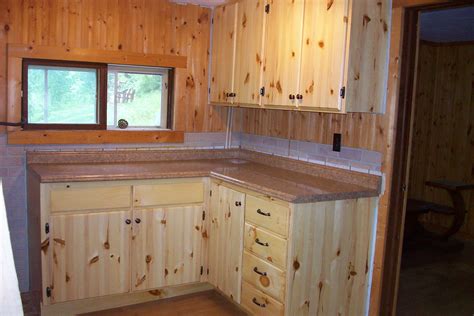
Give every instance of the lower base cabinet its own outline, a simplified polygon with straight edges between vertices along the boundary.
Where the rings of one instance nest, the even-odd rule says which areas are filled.
[[[114,307],[100,303],[117,297],[131,297],[127,302],[137,302],[209,289],[208,283],[253,315],[366,315],[368,308],[369,281],[373,250],[377,198],[368,198],[296,204],[286,202],[221,181],[204,178],[181,179],[41,184],[32,179],[29,183],[29,217],[31,286],[42,291],[42,311],[46,314],[59,309],[62,315],[74,313],[73,309],[92,300],[99,310]],[[41,264],[41,272],[35,267],[35,263]]]

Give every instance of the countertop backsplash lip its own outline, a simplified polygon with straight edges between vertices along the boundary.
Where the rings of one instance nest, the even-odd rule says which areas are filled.
[[[74,182],[153,179],[193,177],[203,177],[207,176],[241,186],[292,203],[302,203],[319,201],[338,200],[378,196],[380,192],[381,177],[297,160],[248,150],[236,149],[158,149],[160,150],[140,151],[119,150],[112,152],[85,151],[75,152],[27,152],[28,171],[33,173],[43,182]],[[232,163],[233,159],[245,160],[250,163]]]

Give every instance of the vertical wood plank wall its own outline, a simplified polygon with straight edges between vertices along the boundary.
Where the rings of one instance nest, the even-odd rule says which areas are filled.
[[[175,93],[175,129],[191,132],[225,131],[227,108],[207,106],[208,72],[211,10],[193,5],[180,5],[171,3],[167,0],[50,0],[46,1],[36,0],[23,1],[19,0],[1,0],[0,5],[0,120],[6,120],[6,43],[14,43],[123,51],[130,52],[183,55],[188,57],[187,69],[176,70]]]
[[[409,197],[448,205],[452,203],[447,191],[426,186],[425,181],[440,178],[470,183],[474,182],[474,60],[474,43],[455,45],[439,45],[423,42],[420,44],[417,89],[415,97],[415,109],[412,152],[409,185]],[[466,191],[464,197],[468,212],[465,223],[461,230],[461,236],[470,239],[474,239],[474,192]],[[425,221],[436,226],[446,227],[453,218],[436,214],[425,216]]]

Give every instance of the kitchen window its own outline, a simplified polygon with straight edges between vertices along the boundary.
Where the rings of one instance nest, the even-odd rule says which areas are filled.
[[[23,59],[23,87],[22,116],[25,129],[114,129],[118,128],[153,129],[165,129],[171,126],[171,107],[170,80],[172,69],[156,67],[142,67],[79,62],[39,60]]]

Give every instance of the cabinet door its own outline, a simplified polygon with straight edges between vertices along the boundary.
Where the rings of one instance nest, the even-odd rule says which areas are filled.
[[[210,94],[210,99],[211,103],[217,103],[221,104],[228,103],[232,103],[232,97],[228,97],[228,94],[233,92],[233,82],[235,57],[236,27],[237,10],[238,4],[234,4],[221,6],[216,8],[214,12],[213,19],[212,53],[211,58],[211,71]]]
[[[241,289],[241,277],[242,263],[244,214],[245,194],[213,183],[211,187],[212,194],[210,214],[211,218],[211,224],[209,238],[209,282],[225,294],[238,303],[240,303]]]
[[[296,1],[292,0],[269,0],[269,12],[266,17],[266,24],[264,50],[263,82],[265,89],[265,95],[263,98],[263,105],[290,106],[295,106],[296,100],[289,97],[291,95],[296,95],[298,90],[299,69],[300,65],[304,1],[300,0]]]
[[[130,283],[129,255],[130,247],[131,225],[126,224],[131,215],[131,211],[105,212],[73,215],[53,215],[50,222],[51,236],[49,242],[52,247],[52,255],[50,259],[51,283],[51,303],[129,292]]]
[[[237,95],[234,99],[234,104],[245,105],[260,105],[260,99],[261,78],[262,64],[263,33],[265,10],[265,5],[263,0],[244,0],[239,3],[237,25],[236,51],[234,85],[234,91]]]
[[[346,42],[348,4],[348,0],[319,1],[305,0],[305,6],[302,51],[302,57],[299,94],[304,97],[298,101],[300,106],[321,109],[326,109],[332,111],[341,111],[342,99],[340,95],[340,90],[344,84],[344,73]]]
[[[132,291],[137,291],[182,284],[198,282],[200,277],[202,226],[202,206],[185,206],[177,207],[133,210],[132,260]]]

